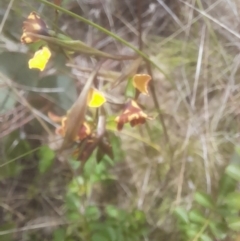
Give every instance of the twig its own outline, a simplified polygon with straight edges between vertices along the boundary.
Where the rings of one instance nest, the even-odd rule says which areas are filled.
[[[49,135],[52,135],[52,133],[51,131],[44,121],[39,116],[39,111],[38,111],[30,105],[28,101],[19,93],[13,85],[12,83],[13,81],[8,78],[3,74],[0,71],[0,76],[13,91],[15,95],[19,98],[21,104],[22,104],[28,108],[32,113],[34,116],[42,126]]]
[[[8,5],[8,8],[6,10],[0,26],[0,35],[1,35],[3,28],[9,14],[11,8],[14,1],[15,0],[11,0]]]
[[[172,150],[171,145],[169,142],[169,137],[165,123],[163,115],[160,109],[160,105],[159,105],[157,97],[154,86],[153,81],[150,84],[150,88],[152,95],[153,101],[158,112],[160,121],[162,125],[164,134],[165,141],[168,145],[169,144],[171,150]],[[153,76],[152,73],[151,67],[147,61],[146,65],[147,63],[147,70],[150,76]]]
[[[32,230],[45,228],[57,226],[64,225],[69,225],[70,223],[71,222],[64,221],[61,221],[57,222],[49,222],[33,225],[28,226],[20,228],[7,230],[3,231],[0,231],[0,236],[1,236],[14,233],[22,232]]]
[[[142,43],[142,0],[138,0],[138,15],[137,13],[138,17],[138,32],[139,32],[138,36],[138,40],[139,50],[142,50],[142,46],[143,48]]]

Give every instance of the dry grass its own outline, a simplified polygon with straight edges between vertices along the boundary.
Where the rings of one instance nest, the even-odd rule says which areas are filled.
[[[236,0],[203,1],[198,0],[174,1],[151,0],[143,1],[142,12],[142,34],[144,49],[157,64],[170,76],[169,80],[157,70],[153,71],[154,86],[163,116],[170,143],[166,143],[163,133],[163,128],[158,118],[148,124],[147,128],[134,129],[134,134],[145,138],[149,142],[159,146],[159,150],[155,150],[149,145],[143,143],[124,133],[120,134],[123,142],[122,146],[126,156],[122,163],[117,164],[112,171],[118,177],[112,193],[115,198],[111,200],[120,207],[128,209],[136,207],[145,211],[151,230],[151,240],[177,240],[175,234],[175,225],[171,215],[172,208],[180,204],[191,207],[193,194],[196,189],[204,190],[214,194],[218,180],[224,167],[228,163],[234,147],[239,144],[239,94],[240,80],[239,66],[240,62],[239,49],[240,2]],[[137,47],[139,34],[137,10],[137,1],[99,1],[95,0],[88,4],[84,1],[75,1],[71,4],[65,4],[68,8],[98,23],[116,33]],[[61,16],[62,30],[66,30],[73,37],[80,38],[88,43],[106,51],[127,54],[132,53],[127,48],[98,32],[94,29],[65,16]],[[2,29],[13,14],[6,11],[0,12],[2,19],[0,23],[1,51],[16,49],[20,51],[25,51],[20,45],[9,40],[6,34],[1,35]],[[25,16],[34,7],[25,1],[15,2],[12,8],[11,3],[1,6],[2,11],[11,7],[15,13],[20,6],[29,6],[21,13]],[[99,201],[106,204],[111,193],[103,188],[97,187],[98,193],[92,196],[92,202]],[[110,61],[104,66],[106,70],[123,71],[127,66]],[[140,100],[150,111],[156,111],[154,103],[151,97],[145,97]],[[82,67],[92,67],[91,61],[85,58],[77,58]],[[6,187],[10,190],[16,184],[7,182]],[[41,5],[37,10],[43,9],[46,13],[50,11]],[[51,196],[53,192],[49,189],[47,195]],[[115,197],[115,190],[119,192]]]

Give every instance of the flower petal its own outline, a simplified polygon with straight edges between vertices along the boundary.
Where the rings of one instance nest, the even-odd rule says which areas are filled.
[[[78,140],[82,140],[89,136],[91,133],[91,129],[89,125],[85,122],[84,122],[81,127],[80,127],[78,132],[76,136],[76,140],[75,138],[76,142]]]
[[[137,74],[133,76],[133,86],[139,90],[142,94],[148,95],[148,86],[150,79],[151,81],[151,76],[146,74]]]
[[[57,127],[55,131],[56,134],[61,136],[64,137],[66,133],[66,124],[68,120],[68,118],[65,114],[65,116],[58,116],[51,112],[48,112],[48,115],[51,120],[55,122],[61,123],[61,126]],[[80,141],[91,135],[92,133],[91,129],[88,123],[86,122],[85,122],[80,126],[79,126],[78,130],[75,134],[73,141]]]
[[[88,106],[91,107],[96,107],[94,108],[102,106],[106,101],[106,100],[103,94],[99,91],[96,89],[92,88],[89,90],[88,97]]]
[[[124,124],[129,122],[132,127],[133,127],[140,124],[144,124],[146,121],[146,119],[153,119],[153,118],[148,116],[147,114],[143,112],[136,102],[133,100],[131,100],[131,101],[127,103],[123,112],[123,113],[115,118],[115,122],[117,122],[117,128],[119,131],[123,129]]]
[[[65,131],[63,127],[61,126],[60,126],[56,128],[55,132],[56,134],[61,136],[64,137],[65,135]]]
[[[48,28],[46,24],[45,23],[36,12],[31,12],[26,21],[23,22],[23,33],[21,37],[21,42],[26,44],[35,42],[39,40],[39,38],[32,36],[31,33],[36,34],[48,36]]]
[[[48,63],[50,56],[51,58],[51,53],[49,49],[47,47],[43,47],[43,48],[37,51],[32,59],[29,60],[29,67],[30,69],[35,68],[36,68],[42,71],[44,70],[47,63]]]
[[[49,111],[48,114],[48,116],[53,122],[60,123],[64,117],[65,116],[58,116],[53,113]]]

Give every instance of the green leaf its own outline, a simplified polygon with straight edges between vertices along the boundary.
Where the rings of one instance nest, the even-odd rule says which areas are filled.
[[[59,98],[60,103],[62,104],[61,106],[68,110],[77,99],[77,92],[74,80],[68,76],[59,75],[58,77],[57,75],[57,87],[65,89],[64,90],[64,92],[59,94],[58,98]]]
[[[93,232],[94,233],[98,234],[99,235],[100,233],[100,236],[106,238],[106,240],[111,241],[115,241],[119,240],[118,237],[118,231],[117,229],[112,227],[111,225],[110,227],[111,223],[107,223],[104,225],[105,224],[101,225],[95,225],[95,227],[94,227],[91,225],[92,226],[91,229]]]
[[[82,220],[82,218],[77,209],[76,211],[71,210],[67,212],[66,216],[69,221],[74,222],[80,222],[78,221]]]
[[[226,238],[228,230],[226,229],[226,225],[222,223],[216,222],[211,221],[209,224],[210,230],[212,234],[213,234],[216,239],[220,239],[221,240],[225,238]]]
[[[113,218],[118,218],[120,214],[118,209],[115,207],[111,205],[108,205],[106,208],[106,212],[108,215],[109,216]]]
[[[88,221],[89,220],[98,220],[100,218],[101,214],[99,208],[96,206],[88,206],[85,211],[85,215]]]
[[[226,171],[227,175],[228,175],[234,179],[234,180],[239,181],[240,181],[240,165],[236,164],[230,164],[226,169]]]
[[[94,233],[92,236],[91,241],[110,241],[107,237],[102,234],[103,233],[97,232],[99,233]]]
[[[112,241],[117,241],[117,236],[118,238],[116,230],[114,229],[110,226],[109,226],[107,227],[106,228],[107,233],[109,237],[109,240]]]
[[[239,158],[240,156],[240,146],[236,145],[235,148],[235,152],[238,156]],[[239,163],[239,159],[238,157],[238,161]]]
[[[198,233],[199,233],[199,229],[188,227],[186,231],[186,233],[187,237],[191,239],[195,238]]]
[[[59,71],[57,72],[64,73],[69,72],[70,68],[66,66],[67,59],[65,55],[61,52],[57,51],[56,53],[55,51],[54,62],[54,67]]]
[[[213,241],[213,239],[209,236],[206,234],[201,234],[200,239],[202,241]]]
[[[38,151],[38,156],[40,160],[38,166],[40,173],[45,173],[52,165],[55,157],[55,153],[47,146],[42,146]]]
[[[223,200],[229,207],[240,210],[240,193],[238,192],[231,192],[233,193],[229,193]]]
[[[129,98],[133,99],[135,98],[136,90],[134,86],[133,87],[133,82],[132,78],[129,78],[127,84],[125,92],[125,96]]]
[[[13,81],[17,82],[19,84],[32,87],[37,85],[38,75],[39,77],[39,71],[35,70],[29,69],[28,64],[28,62],[31,57],[23,53],[17,52],[2,52],[0,55],[0,72],[7,76],[8,77]]]
[[[14,238],[14,233],[11,232],[7,234],[1,234],[1,232],[7,231],[12,229],[16,228],[16,224],[12,223],[5,223],[2,225],[0,225],[0,239],[2,241],[12,241]]]
[[[196,223],[203,224],[206,222],[206,219],[199,210],[191,210],[189,213],[189,220]]]
[[[224,218],[231,216],[232,214],[236,214],[238,211],[238,210],[231,208],[226,204],[221,204],[220,206],[219,204],[216,210],[219,215],[220,215]]]
[[[97,175],[96,170],[97,164],[95,156],[95,151],[89,158],[87,162],[85,163],[84,168],[84,177],[87,179],[94,178],[92,177]]]
[[[0,87],[0,110],[0,114],[4,114],[7,111],[11,109],[15,106],[16,100],[15,96],[12,93],[10,89],[6,86],[7,87]],[[2,85],[3,86],[6,84],[0,79],[0,86]]]
[[[208,194],[199,192],[196,192],[194,196],[195,201],[201,205],[202,206],[206,208],[212,209],[214,208],[214,204],[212,199]]]
[[[65,235],[66,231],[64,229],[60,228],[56,230],[55,229],[53,236],[53,241],[65,241]]]
[[[202,230],[203,226],[204,225],[193,224],[195,223],[188,223],[190,224],[185,224],[185,225],[181,227],[181,233],[183,236],[183,240],[191,241],[189,240],[195,240],[195,238],[201,234],[203,234]],[[199,240],[201,239],[199,238],[197,239],[196,240],[200,241]]]
[[[134,221],[136,221],[140,223],[142,223],[146,221],[145,214],[144,212],[139,210],[135,210],[133,214],[134,215],[133,218],[134,216]]]
[[[85,184],[86,184],[84,178],[82,176],[78,176],[75,178],[70,182],[68,187],[69,193],[73,194],[74,193],[78,194],[79,195],[83,190],[80,189],[84,188]]]
[[[115,163],[116,162],[121,161],[124,157],[124,153],[121,148],[122,145],[120,137],[116,135],[113,133],[109,133],[109,142],[111,143],[112,147],[113,155]]]
[[[180,220],[178,221],[185,223],[189,223],[188,214],[186,210],[187,209],[185,209],[182,207],[177,207],[174,211],[175,216]]]
[[[81,202],[80,204],[80,199],[78,195],[70,193],[68,193],[65,198],[65,204],[68,210],[70,210],[69,213],[73,213],[77,215],[77,216],[79,220],[80,213],[79,215],[80,206]]]
[[[77,93],[75,83],[73,79],[68,76],[62,75],[56,76],[58,75],[51,75],[49,76],[43,77],[43,78],[39,80],[38,85],[39,88],[49,88],[47,89],[55,88],[59,89],[59,92],[55,93],[48,93],[48,95],[52,97],[55,101],[55,104],[62,108],[66,110],[70,109],[70,108],[77,98]]]
[[[237,231],[239,231],[240,229],[240,217],[236,217],[238,216],[235,217],[231,217],[227,218],[228,227],[232,230]]]
[[[236,187],[236,181],[231,177],[226,174],[224,174],[221,179],[219,183],[219,197],[223,197],[229,193],[234,191]]]
[[[72,158],[70,158],[69,161],[69,163],[72,169],[75,170],[79,169],[81,165],[81,162],[78,161]]]
[[[100,163],[103,158],[105,154],[103,150],[100,148],[98,148],[97,151],[96,157],[97,163]]]
[[[18,175],[24,168],[24,163],[20,163],[16,160],[22,159],[25,153],[26,153],[30,152],[31,148],[28,142],[19,138],[19,133],[17,130],[4,138],[5,142],[4,143],[5,157],[4,155],[0,157],[0,165],[4,165],[0,168],[0,180],[11,177],[14,177]],[[31,159],[32,153],[27,157],[24,157],[26,160],[26,158]],[[11,161],[14,160],[15,158],[15,161]]]
[[[235,151],[232,155],[230,160],[230,164],[235,164],[239,165],[240,163],[240,157],[235,148]]]

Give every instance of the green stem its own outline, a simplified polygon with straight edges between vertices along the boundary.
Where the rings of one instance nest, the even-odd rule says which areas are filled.
[[[8,165],[13,162],[30,154],[31,154],[36,151],[40,149],[41,147],[42,146],[38,147],[27,152],[18,156],[18,157],[12,159],[8,161],[1,164],[0,167],[1,168],[7,165]]]

